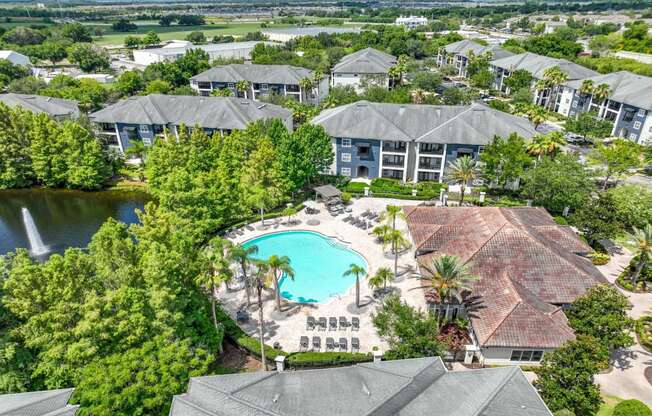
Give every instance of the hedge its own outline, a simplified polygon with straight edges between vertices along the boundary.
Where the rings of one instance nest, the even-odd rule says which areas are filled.
[[[640,344],[649,351],[652,351],[652,316],[645,316],[638,319],[636,323],[636,330]]]
[[[413,200],[425,200],[438,198],[440,194],[440,190],[446,188],[446,184],[435,182],[420,182],[416,184],[405,184],[398,180],[386,178],[376,178],[372,180],[370,185],[360,182],[350,182],[340,188],[344,191],[358,195],[364,194],[364,189],[368,186],[371,192],[371,196],[375,197],[390,198]],[[412,195],[413,189],[417,189],[417,196]]]
[[[373,357],[370,353],[366,354],[362,353],[334,352],[300,352],[291,354],[287,358],[287,364],[291,367],[314,367],[350,364],[373,361]]]
[[[614,409],[613,416],[652,416],[652,410],[646,405],[642,402],[634,399],[625,400],[617,404]]]

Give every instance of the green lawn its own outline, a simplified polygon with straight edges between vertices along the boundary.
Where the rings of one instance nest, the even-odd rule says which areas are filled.
[[[603,396],[604,403],[600,408],[596,416],[612,416],[613,412],[616,405],[623,400],[617,397],[609,396]]]

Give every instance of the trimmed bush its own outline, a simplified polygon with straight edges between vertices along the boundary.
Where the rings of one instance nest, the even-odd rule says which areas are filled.
[[[372,361],[373,358],[371,354],[340,352],[302,352],[298,353],[290,354],[287,359],[287,364],[292,367],[316,367],[338,365],[352,364]]]
[[[629,399],[621,402],[616,405],[614,409],[613,416],[652,416],[652,410],[646,405],[642,402],[634,399]]]
[[[648,351],[652,351],[652,316],[645,316],[638,319],[636,323],[636,330],[638,337],[639,341],[643,347],[647,349]]]
[[[644,266],[640,273],[636,288],[633,287],[630,277],[634,272],[638,261],[638,256],[634,256],[628,266],[623,271],[617,279],[617,284],[626,290],[639,292],[642,291],[647,291],[652,281],[652,265]]]
[[[596,252],[594,252],[588,255],[594,265],[604,265],[608,263],[610,259],[610,256],[606,253]]]

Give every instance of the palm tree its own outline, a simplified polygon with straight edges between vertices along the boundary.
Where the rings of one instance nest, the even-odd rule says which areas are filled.
[[[392,231],[392,228],[387,224],[382,224],[377,226],[372,230],[372,234],[377,237],[380,242],[384,242],[386,237],[388,233]]]
[[[304,77],[299,80],[299,86],[305,93],[307,99],[308,95],[312,90],[313,88],[313,80],[308,77]]]
[[[294,279],[295,273],[293,269],[290,265],[290,260],[288,256],[283,256],[271,255],[268,260],[267,263],[274,281],[275,297],[278,311],[281,311],[280,292],[279,282],[280,278],[284,275],[290,278],[290,279]]]
[[[550,90],[550,95],[548,103],[548,107],[552,110],[557,100],[559,86],[563,85],[568,79],[568,74],[562,71],[559,66],[555,66],[545,70],[543,74],[545,83]],[[554,100],[553,97],[553,92],[554,94]]]
[[[234,95],[232,91],[233,90],[231,90],[227,88],[219,88],[217,89],[213,89],[211,92],[211,96],[222,97],[230,97]]]
[[[462,292],[471,290],[469,284],[473,281],[478,280],[478,277],[470,272],[470,265],[462,262],[457,256],[443,255],[432,260],[431,264],[425,264],[421,267],[428,273],[421,276],[422,279],[430,281],[432,288],[436,290],[439,296],[441,302],[446,304],[446,317],[448,314],[448,309],[454,295],[461,299]]]
[[[385,237],[384,242],[384,246],[391,246],[392,253],[394,254],[394,275],[397,276],[397,267],[399,252],[403,249],[409,247],[410,245],[409,241],[406,239],[401,231],[397,229],[392,229]]]
[[[556,131],[545,135],[538,135],[534,137],[527,147],[527,151],[532,155],[537,157],[540,161],[541,156],[556,154],[566,142],[561,131]]]
[[[369,285],[373,287],[380,288],[381,285],[386,290],[387,283],[393,281],[395,277],[391,270],[387,267],[382,267],[377,270],[375,275],[369,279]]]
[[[366,270],[362,267],[353,263],[349,265],[349,269],[344,272],[342,276],[346,277],[351,275],[355,275],[356,281],[356,305],[359,309],[360,305],[360,284],[359,280],[361,275],[363,276],[366,275]]]
[[[579,89],[579,93],[584,95],[588,95],[593,93],[594,87],[594,83],[593,81],[589,79],[584,79],[586,80],[583,80]]]
[[[244,94],[244,98],[247,99],[248,97],[248,92],[250,88],[250,82],[246,80],[240,80],[235,83],[236,90],[239,92],[243,92]]]
[[[466,185],[470,182],[480,177],[481,172],[475,160],[468,156],[463,156],[448,164],[447,179],[448,183],[460,184],[460,207],[463,203]]]
[[[425,98],[426,95],[424,90],[419,88],[416,89],[412,91],[412,95],[413,103],[416,104],[421,104],[424,102]]]
[[[592,97],[599,103],[598,117],[602,117],[603,110],[605,106],[605,103],[611,94],[611,90],[608,84],[603,83],[596,86],[593,90]]]
[[[527,116],[530,121],[534,126],[535,130],[542,124],[547,120],[547,113],[545,109],[537,105],[531,104],[526,106],[520,111]]]
[[[402,209],[402,207],[394,205],[387,205],[385,212],[381,213],[381,220],[387,221],[388,224],[391,224],[392,230],[396,229],[396,218],[405,219],[405,215]]]
[[[258,248],[255,244],[245,248],[242,244],[235,244],[230,251],[230,256],[233,261],[239,264],[242,270],[247,300],[247,306],[251,306],[251,285],[247,275],[249,267],[255,260],[252,256],[258,253]]]
[[[397,60],[396,64],[389,68],[389,74],[393,79],[398,80],[398,85],[402,85],[403,78],[403,74],[407,71],[407,63],[408,59],[406,55],[401,55]]]
[[[637,248],[635,256],[638,256],[638,260],[634,272],[631,277],[633,287],[636,288],[640,274],[644,266],[649,265],[650,260],[652,260],[652,225],[648,223],[643,229],[634,228],[634,233],[632,236],[636,243]]]
[[[536,135],[532,140],[527,146],[527,152],[532,155],[537,157],[539,161],[541,157],[546,154],[547,146],[543,139],[544,135]]]
[[[255,263],[255,270],[249,277],[252,287],[256,290],[257,296],[257,301],[259,317],[259,336],[261,352],[261,364],[262,362],[261,371],[267,371],[264,343],[264,329],[263,308],[262,293],[264,289],[268,288],[270,283],[269,278],[269,266],[265,261],[257,260]]]
[[[317,92],[317,96],[319,96],[320,88],[320,84],[323,79],[324,79],[324,75],[322,71],[318,69],[315,71],[313,75],[313,81],[316,86]]]

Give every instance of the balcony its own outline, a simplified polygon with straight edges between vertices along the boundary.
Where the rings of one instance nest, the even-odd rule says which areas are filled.
[[[404,153],[406,152],[406,143],[404,142],[383,142],[382,150],[383,152]]]
[[[439,171],[441,168],[442,162],[441,164],[441,159],[438,158],[434,158],[420,157],[419,160],[418,168],[421,169],[435,170]]]
[[[404,164],[404,157],[398,157],[394,158],[390,157],[384,157],[383,160],[383,166],[390,167],[398,167],[403,168]]]
[[[422,154],[443,155],[444,151],[444,146],[440,144],[426,143],[421,143],[419,146],[419,153]]]

